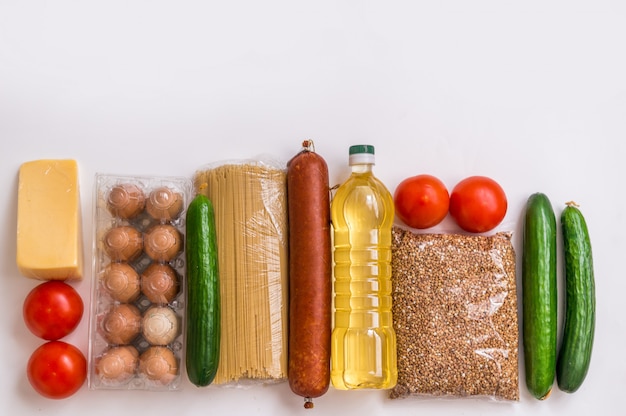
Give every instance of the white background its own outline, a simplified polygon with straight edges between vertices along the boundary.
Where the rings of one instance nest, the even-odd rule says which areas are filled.
[[[509,211],[501,227],[515,231],[515,244],[519,249],[521,212],[528,196],[537,190],[548,194],[558,215],[566,201],[576,199],[587,218],[593,244],[597,290],[597,324],[595,348],[588,377],[579,392],[569,395],[556,390],[544,403],[528,395],[520,362],[520,403],[507,404],[472,400],[390,400],[380,391],[350,392],[329,391],[308,414],[570,415],[623,414],[626,368],[624,302],[625,205],[624,190],[626,141],[626,4],[620,1],[310,1],[0,1],[0,178],[4,199],[0,204],[0,243],[1,343],[0,407],[2,414],[125,415],[232,414],[287,415],[304,413],[301,399],[291,393],[286,384],[242,390],[209,388],[199,391],[186,381],[181,392],[91,391],[85,386],[68,400],[52,401],[40,397],[29,388],[24,369],[30,353],[41,343],[24,326],[21,315],[22,300],[36,282],[19,276],[15,263],[17,172],[22,161],[44,158],[74,158],[79,162],[86,251],[92,239],[92,192],[95,173],[191,176],[196,169],[210,162],[268,154],[285,161],[299,150],[302,138],[314,138],[317,151],[327,160],[333,185],[347,176],[347,150],[350,144],[366,142],[377,146],[376,174],[393,190],[402,179],[422,172],[437,175],[451,188],[462,178],[475,174],[489,175],[500,182],[509,197]],[[76,332],[66,338],[87,353],[87,314]],[[74,286],[88,299],[92,273],[88,268],[85,280]]]

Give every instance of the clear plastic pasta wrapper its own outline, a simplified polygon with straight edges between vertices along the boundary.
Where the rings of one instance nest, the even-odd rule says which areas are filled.
[[[515,255],[510,232],[499,232],[492,235],[440,234],[424,234],[396,226],[393,230],[392,250],[393,290],[393,319],[397,337],[398,383],[388,394],[391,399],[412,397],[419,398],[480,398],[504,402],[519,401],[518,346],[519,341],[518,324]]]
[[[205,195],[212,201],[215,213],[220,277],[221,312],[221,337],[219,366],[213,384],[219,386],[244,386],[287,381],[288,303],[288,230],[286,188],[286,169],[284,164],[258,159],[247,159],[216,163],[202,167],[194,174],[194,186],[197,192]]]
[[[193,188],[192,180],[182,177],[123,176],[98,173],[95,180],[93,219],[94,223],[93,260],[93,281],[91,299],[88,384],[91,389],[132,390],[179,390],[181,386],[183,357],[184,293],[185,288],[184,219]]]

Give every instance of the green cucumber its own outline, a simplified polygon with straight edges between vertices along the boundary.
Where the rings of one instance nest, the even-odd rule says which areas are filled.
[[[210,385],[215,377],[218,368],[220,351],[220,297],[216,233],[214,212],[212,203],[206,196],[198,194],[189,205],[186,216],[186,239],[187,287],[186,316],[186,368],[188,377],[191,383],[199,387]]]
[[[526,383],[528,389],[535,398],[543,400],[550,395],[555,378],[557,347],[557,243],[556,218],[551,204],[547,196],[541,193],[536,193],[531,195],[527,201],[523,234],[522,273],[523,340]]]
[[[595,321],[595,286],[591,244],[585,219],[579,209],[572,203],[568,203],[561,216],[561,225],[563,237],[563,249],[565,288],[565,319],[563,327],[563,335],[558,357],[556,370],[557,382],[560,390],[570,393],[574,392],[581,386],[588,372],[594,339]]]

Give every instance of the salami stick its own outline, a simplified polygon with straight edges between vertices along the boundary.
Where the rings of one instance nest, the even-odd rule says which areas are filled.
[[[328,390],[330,379],[332,277],[331,273],[332,261],[330,225],[330,194],[327,164],[314,150],[312,141],[304,140],[303,149],[287,163],[287,186],[289,233],[289,338],[288,379],[291,390],[305,399],[305,408],[313,408],[312,399],[323,395]]]

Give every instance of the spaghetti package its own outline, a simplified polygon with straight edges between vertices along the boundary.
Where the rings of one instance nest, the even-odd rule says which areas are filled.
[[[501,232],[490,236],[455,234],[419,234],[394,226],[392,243],[393,297],[393,317],[397,338],[398,383],[390,392],[391,399],[410,397],[433,398],[457,398],[466,397],[491,399],[497,401],[519,401],[517,297],[514,252],[510,233]]]
[[[221,314],[221,329],[220,362],[213,385],[242,385],[283,381],[287,379],[288,279],[288,251],[286,183],[286,172],[284,167],[255,160],[241,160],[207,166],[197,171],[194,177],[194,185],[196,192],[206,195],[213,203],[215,214],[220,276]]]

